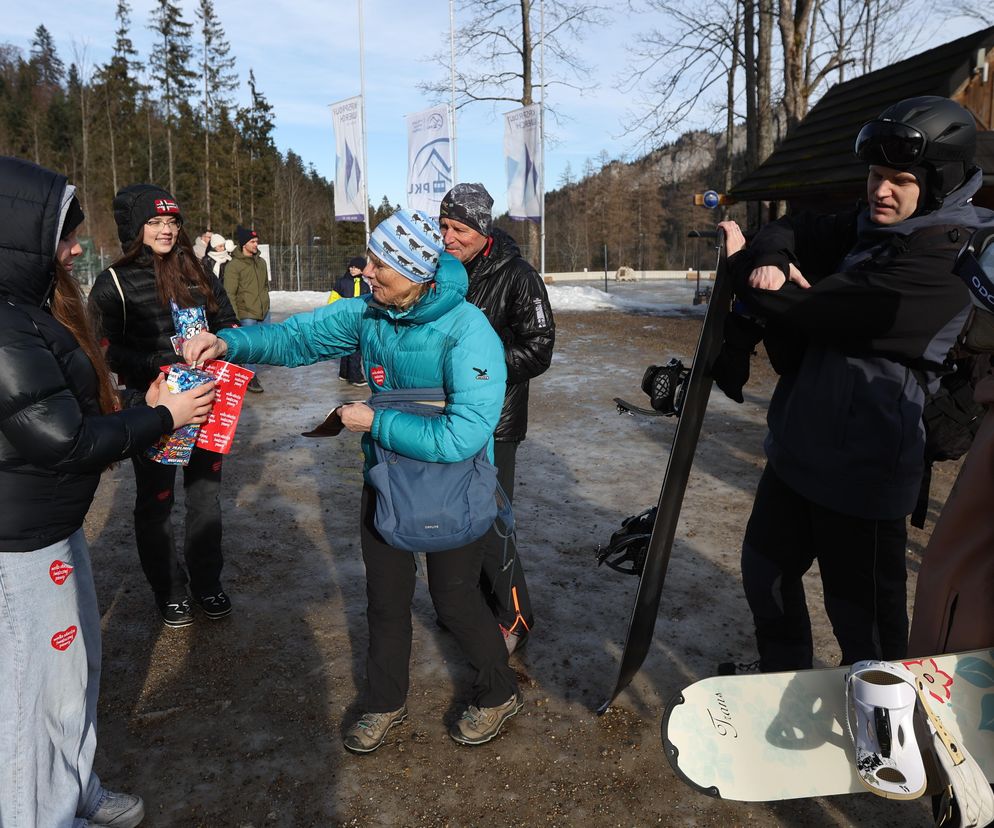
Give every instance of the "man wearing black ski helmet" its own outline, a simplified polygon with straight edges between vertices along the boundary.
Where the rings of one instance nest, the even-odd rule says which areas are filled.
[[[914,176],[921,191],[917,216],[940,209],[947,197],[964,183],[972,172],[976,145],[976,127],[973,116],[963,107],[950,99],[936,96],[921,96],[903,100],[886,108],[879,117],[863,126],[856,139],[855,152],[858,158],[871,164],[909,172]]]
[[[907,652],[906,520],[917,504],[924,466],[923,408],[926,388],[936,390],[945,359],[969,313],[969,295],[953,271],[958,251],[968,235],[989,214],[972,205],[983,176],[973,165],[976,129],[970,113],[950,99],[919,96],[892,104],[860,130],[854,151],[868,166],[866,208],[832,215],[794,213],[762,227],[748,245],[735,222],[724,222],[729,269],[737,294],[753,316],[765,320],[765,343],[780,376],[768,409],[767,464],[759,482],[742,549],[743,584],[755,624],[761,671],[808,669],[813,666],[813,639],[802,577],[818,560],[826,610],[845,665],[864,659],[900,660]]]

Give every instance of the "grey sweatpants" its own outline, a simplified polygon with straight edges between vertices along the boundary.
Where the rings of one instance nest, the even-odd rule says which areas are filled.
[[[96,744],[96,719],[101,657],[100,620],[87,545],[81,528],[68,538],[50,546],[24,553],[0,553],[0,772],[0,828],[76,828],[99,806],[103,793],[98,777],[91,771]]]

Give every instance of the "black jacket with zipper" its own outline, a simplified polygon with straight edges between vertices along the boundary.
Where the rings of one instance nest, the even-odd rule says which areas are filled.
[[[163,305],[159,298],[151,252],[145,247],[144,254],[127,266],[115,268],[123,295],[123,300],[108,269],[98,275],[89,296],[89,308],[108,343],[107,357],[112,369],[128,389],[145,389],[158,373],[160,366],[182,361],[173,349],[171,339],[176,333],[170,308]],[[216,312],[206,315],[211,332],[237,325],[237,320],[221,281],[208,272],[207,278],[218,306]],[[197,288],[191,288],[196,304],[206,305],[205,298]]]
[[[834,216],[803,214],[785,218],[764,227],[746,249],[728,259],[737,293],[754,312],[790,336],[790,345],[781,347],[777,367],[782,373],[770,403],[765,448],[770,465],[780,478],[804,497],[835,511],[865,519],[898,519],[911,513],[917,499],[924,464],[923,385],[934,388],[970,309],[967,288],[951,270],[970,229],[979,225],[989,212],[974,207],[970,199],[981,183],[979,172],[946,199],[941,209],[888,226],[874,225],[865,211]],[[812,285],[806,290],[789,281],[776,291],[748,288],[747,279],[753,268],[766,264],[785,268],[793,262]]]
[[[54,281],[53,267],[61,199],[66,187],[66,178],[18,159],[0,158],[0,505],[0,553],[25,552],[40,549],[67,538],[81,527],[104,468],[149,446],[173,425],[167,409],[141,406],[106,415],[100,413],[97,378],[92,365],[71,333],[51,315],[48,302]]]
[[[466,267],[469,277],[467,300],[482,310],[503,342],[507,369],[507,386],[502,413],[494,434],[496,441],[515,442],[524,440],[527,432],[529,380],[547,370],[551,362],[555,339],[555,324],[545,285],[538,273],[520,254],[518,246],[509,235],[495,228],[486,247]]]

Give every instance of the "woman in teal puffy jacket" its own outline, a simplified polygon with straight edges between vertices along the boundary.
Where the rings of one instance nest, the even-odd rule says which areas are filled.
[[[504,399],[506,372],[502,343],[481,311],[466,301],[467,275],[461,263],[443,251],[441,234],[435,221],[415,211],[401,210],[382,222],[371,234],[365,274],[373,290],[370,295],[344,300],[290,318],[281,324],[227,330],[198,336],[187,343],[183,354],[189,362],[224,356],[235,361],[296,367],[361,351],[366,378],[374,394],[394,389],[443,387],[445,394],[444,415],[433,418],[354,402],[337,409],[345,428],[362,434],[367,471],[372,461],[372,443],[416,460],[451,463],[471,458],[486,446],[492,455],[492,437]],[[369,640],[365,713],[345,732],[345,747],[356,753],[369,753],[381,745],[391,727],[405,721],[412,633],[410,608],[415,584],[414,555],[387,544],[374,527],[375,494],[367,482],[362,492],[360,532],[367,582]],[[472,703],[448,733],[460,744],[482,744],[497,735],[505,721],[521,709],[522,701],[502,637],[478,585],[484,550],[477,541],[461,547],[427,554],[429,588],[440,622],[454,634],[475,672]]]

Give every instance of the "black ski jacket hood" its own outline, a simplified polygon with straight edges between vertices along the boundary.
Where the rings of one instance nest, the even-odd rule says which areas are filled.
[[[61,201],[67,185],[66,177],[19,159],[0,157],[0,294],[16,302],[41,307],[47,302],[54,280],[54,260],[60,222]]]

